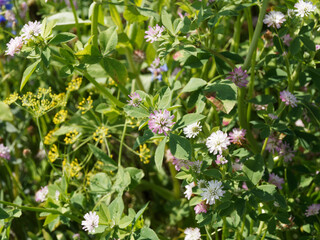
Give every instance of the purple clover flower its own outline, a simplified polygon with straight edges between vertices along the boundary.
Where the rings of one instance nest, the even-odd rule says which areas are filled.
[[[155,110],[153,114],[152,112],[149,117],[148,125],[150,130],[154,133],[162,134],[163,132],[167,137],[167,132],[171,131],[171,127],[176,123],[172,121],[174,117],[174,115],[171,115],[170,117],[170,113],[169,111],[165,109],[166,110]]]
[[[226,78],[226,79],[230,79],[233,83],[235,83],[239,88],[246,87],[248,83],[247,77],[248,78],[247,70],[242,70],[242,68],[240,67],[238,68],[234,68],[234,71],[229,73],[231,75]]]
[[[217,155],[217,159],[215,161],[216,164],[219,165],[223,165],[227,163],[229,161],[222,155]]]
[[[159,79],[157,80],[162,81],[162,74],[160,73],[164,72],[167,72],[168,70],[168,68],[166,64],[165,64],[161,66],[160,65],[160,58],[156,58],[152,63],[148,69],[152,74],[152,82],[155,79]]]
[[[205,213],[207,213],[208,205],[207,206],[203,200],[202,202],[201,202],[194,207],[194,210],[196,214]]]
[[[242,144],[245,140],[245,138],[246,130],[244,129],[234,128],[230,134],[229,132],[230,142],[231,142],[235,144],[242,145]]]
[[[285,162],[289,162],[292,161],[292,160],[294,156],[294,152],[290,145],[286,142],[281,142],[280,146],[279,155],[282,156],[283,156]]]
[[[314,204],[310,205],[306,211],[305,215],[308,217],[319,214],[320,206],[320,204]]]
[[[136,92],[132,93],[130,96],[129,94],[130,100],[128,100],[126,101],[130,103],[128,104],[134,107],[138,107],[141,103],[142,99],[138,93]]]
[[[147,42],[153,43],[153,42],[158,40],[159,37],[160,39],[162,32],[166,29],[162,26],[161,28],[157,23],[155,27],[148,26],[149,30],[144,32],[146,33],[144,34],[146,34],[144,38],[145,38]]]
[[[0,144],[0,158],[4,158],[5,159],[10,160],[10,149],[2,144]]]
[[[277,175],[273,173],[271,173],[270,175],[269,173],[269,178],[268,182],[276,186],[280,189],[282,189],[282,184],[286,183],[285,182],[283,178],[281,178]]]
[[[281,101],[285,103],[288,106],[295,107],[297,106],[297,102],[298,102],[295,96],[290,92],[286,90],[285,90],[281,92],[280,93],[280,97]]]

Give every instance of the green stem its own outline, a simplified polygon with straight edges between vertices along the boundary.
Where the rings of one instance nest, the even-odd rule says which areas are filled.
[[[70,218],[70,219],[79,223],[81,223],[81,219],[78,218],[73,215],[65,213],[63,213],[59,211],[54,209],[50,209],[35,207],[30,207],[18,205],[10,202],[2,201],[0,199],[0,204],[4,204],[4,205],[16,207],[22,210],[37,212],[45,212],[50,213],[57,214]]]
[[[220,239],[225,240],[226,236],[227,226],[226,217],[223,217],[223,225],[222,234],[222,238]]]
[[[81,41],[81,31],[78,18],[76,10],[74,4],[72,0],[68,1],[70,2],[70,6],[71,6],[75,21],[75,25],[77,30],[77,34],[80,41]]]
[[[209,226],[207,225],[205,225],[206,235],[207,233],[207,239],[212,240],[212,238],[210,234],[209,229],[208,230]]]
[[[264,142],[261,150],[261,155],[262,157],[265,150],[269,137],[267,137]]]
[[[175,178],[176,174],[176,171],[174,165],[170,164],[169,163],[169,168],[173,183],[173,192],[176,199],[179,199],[180,197],[180,184],[178,180],[178,179]]]
[[[256,235],[256,240],[258,240],[262,232],[262,230],[264,226],[264,222],[262,221],[261,220],[258,228],[257,237]]]
[[[121,108],[125,106],[125,104],[120,101],[109,92],[106,88],[102,86],[92,77],[84,70],[77,68],[77,70],[81,72],[85,78],[86,78],[95,86],[97,90],[104,94],[107,98],[117,106]]]
[[[121,165],[122,151],[122,150],[124,142],[126,132],[127,126],[127,120],[125,120],[125,124],[124,126],[122,135],[119,149],[118,162],[118,167],[122,166]]]
[[[91,18],[91,33],[93,45],[94,46],[97,48],[98,48],[98,26],[99,8],[100,4],[96,2],[93,2],[93,12]]]
[[[136,65],[133,60],[132,58],[132,54],[131,54],[129,49],[127,47],[125,55],[128,61],[130,70],[134,73],[136,81],[138,86],[141,91],[145,91],[144,87],[139,75],[139,71],[137,70]]]
[[[237,17],[236,23],[234,28],[233,43],[231,47],[231,51],[232,51],[236,53],[238,52],[240,40],[241,26],[241,15],[240,13]]]

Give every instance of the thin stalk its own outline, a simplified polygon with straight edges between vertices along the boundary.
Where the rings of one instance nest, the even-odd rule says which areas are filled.
[[[223,225],[222,234],[222,238],[220,239],[225,240],[226,236],[227,226],[226,217],[223,217]]]
[[[179,199],[180,197],[180,185],[179,180],[175,178],[176,174],[176,172],[175,167],[171,164],[169,164],[169,168],[172,179],[173,185],[173,192],[176,199]]]
[[[262,230],[264,226],[264,222],[262,221],[261,220],[258,228],[257,237],[256,235],[256,240],[258,240],[262,232]]]
[[[265,150],[269,137],[267,137],[264,142],[262,147],[261,151],[260,155],[261,154],[262,157]]]
[[[206,235],[207,233],[207,239],[212,240],[212,238],[210,234],[209,229],[208,230],[209,226],[207,225],[205,225]]]
[[[106,88],[102,86],[92,77],[88,74],[85,70],[77,69],[78,70],[83,74],[85,78],[86,78],[95,86],[97,90],[104,94],[107,98],[117,106],[121,108],[125,106],[125,104],[120,101],[109,92]]]
[[[74,5],[73,0],[68,1],[70,2],[70,6],[71,6],[75,21],[75,24],[77,31],[78,38],[80,39],[81,42],[81,29],[80,27],[78,18],[76,10]]]
[[[135,79],[139,88],[141,91],[145,91],[144,87],[140,78],[139,73],[133,60],[129,49],[127,47],[125,54],[129,64],[129,69],[130,67],[131,72],[133,72],[135,76]]]
[[[122,150],[125,137],[127,126],[127,120],[125,120],[125,124],[124,126],[122,135],[119,149],[118,162],[118,167],[122,166],[121,165]]]
[[[70,218],[70,219],[79,223],[81,223],[81,219],[78,218],[73,215],[65,213],[63,213],[59,211],[54,209],[50,209],[35,207],[30,207],[18,205],[10,202],[2,201],[0,199],[0,204],[3,204],[9,206],[17,207],[19,209],[28,211],[39,212],[45,212],[50,213],[57,214]]]

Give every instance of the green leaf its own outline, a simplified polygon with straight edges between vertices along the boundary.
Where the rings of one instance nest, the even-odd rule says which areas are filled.
[[[295,39],[290,43],[289,50],[290,51],[292,55],[294,55],[298,53],[300,49],[300,42],[298,37],[295,37],[297,38],[293,38]]]
[[[165,147],[167,139],[167,137],[165,137],[160,143],[157,148],[155,152],[155,163],[158,170],[160,170],[161,169],[164,155]]]
[[[302,41],[306,48],[307,48],[312,51],[315,51],[315,43],[309,38],[305,36],[300,36],[300,40]]]
[[[222,176],[219,170],[217,169],[209,169],[207,170],[203,173],[207,176],[212,177],[215,179],[221,179],[222,177]]]
[[[113,159],[111,158],[104,152],[102,150],[91,144],[89,144],[89,147],[92,152],[97,159],[101,160],[104,164],[104,170],[109,171],[113,171],[117,169],[117,166]]]
[[[132,225],[132,230],[134,229],[137,223],[137,222],[140,218],[148,206],[149,202],[145,204],[137,213],[134,218]]]
[[[104,31],[99,34],[99,39],[101,46],[103,50],[103,55],[104,55],[115,49],[118,41],[118,36],[116,27],[114,26],[115,27],[110,27],[110,28]]]
[[[194,113],[190,113],[185,115],[179,120],[178,121],[174,126],[172,130],[172,131],[178,129],[182,128],[191,124],[199,121],[207,117],[201,114]]]
[[[171,101],[172,97],[172,92],[169,87],[168,87],[161,98],[160,103],[159,101],[158,108],[161,109],[165,109],[170,106]]]
[[[0,219],[5,219],[10,217],[10,216],[5,210],[0,207]]]
[[[159,239],[155,232],[151,229],[147,227],[143,227],[140,231],[139,236],[137,239],[138,240],[159,240]]]
[[[150,114],[149,113],[147,110],[141,107],[136,107],[128,105],[127,104],[124,108],[125,113],[132,117],[139,118],[149,117]]]
[[[126,83],[128,76],[126,67],[119,61],[115,59],[106,57],[104,57],[102,62],[102,66],[110,77],[116,82],[124,85]]]
[[[189,82],[187,84],[183,89],[182,92],[192,92],[197,90],[201,88],[207,84],[207,82],[202,79],[198,78],[191,78]]]
[[[100,172],[102,173],[98,173],[90,177],[90,189],[94,192],[109,192],[111,189],[112,184],[110,179],[108,175],[106,173]]]
[[[23,74],[23,75],[20,87],[20,91],[22,90],[25,85],[28,81],[32,74],[34,72],[41,60],[42,59],[38,59],[38,60],[26,68]]]
[[[174,35],[174,31],[171,19],[171,17],[166,11],[166,9],[165,11],[163,7],[161,15],[161,20],[163,24],[169,32],[173,35]]]
[[[258,182],[259,182],[263,175],[264,171],[264,162],[261,156],[259,155],[257,155],[254,159],[252,158],[248,160],[244,163],[243,170],[243,171],[251,181],[255,186]]]
[[[0,102],[0,120],[3,121],[13,121],[13,115],[11,111],[9,106],[3,102]]]
[[[52,31],[52,30],[56,24],[56,21],[55,20],[51,21],[47,21],[47,18],[44,18],[42,22],[42,27],[41,36],[45,39],[46,39],[51,35]]]
[[[68,32],[61,32],[63,33],[58,33],[57,35],[53,37],[49,43],[49,44],[56,45],[60,44],[61,43],[68,42],[77,37],[76,35]]]
[[[43,225],[44,226],[45,226],[52,222],[57,218],[59,218],[59,215],[57,214],[51,214],[47,216],[45,221]]]
[[[127,6],[123,14],[124,19],[131,23],[138,22],[142,22],[148,20],[148,17],[144,16],[141,14],[140,13],[135,6],[131,5]]]
[[[172,134],[170,134],[169,141],[169,145],[171,153],[178,159],[191,160],[191,152],[192,148],[190,142],[185,138],[178,135]]]

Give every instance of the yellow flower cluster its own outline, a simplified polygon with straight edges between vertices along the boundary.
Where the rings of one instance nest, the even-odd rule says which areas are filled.
[[[56,114],[53,120],[54,124],[59,124],[65,121],[66,118],[68,113],[67,110],[61,110],[57,113]]]
[[[50,145],[54,143],[57,139],[58,138],[54,136],[54,134],[56,131],[56,129],[54,129],[50,131],[49,132],[44,138],[44,144],[46,145]]]
[[[150,161],[151,156],[150,151],[150,150],[147,146],[146,144],[142,144],[144,145],[140,145],[139,148],[140,153],[137,151],[139,153],[140,161],[144,163],[144,164],[148,164]]]
[[[75,91],[79,89],[81,85],[82,81],[82,78],[78,77],[78,78],[73,79],[68,83],[68,87],[65,89],[68,91]]]
[[[84,114],[91,109],[92,109],[92,105],[93,101],[91,98],[91,97],[90,95],[87,99],[83,98],[83,99],[79,104],[78,109],[82,110],[82,112],[80,113]]]
[[[45,114],[55,108],[55,107],[65,105],[65,93],[57,94],[52,94],[51,92],[51,88],[46,89],[44,88],[38,88],[37,92],[34,95],[32,92],[28,92],[24,95],[20,96],[16,93],[11,94],[4,102],[8,104],[11,104],[17,101],[17,100],[21,100],[21,104],[22,106],[27,108],[35,117],[39,117]]]
[[[10,94],[9,97],[8,97],[4,100],[4,104],[5,103],[9,105],[15,102],[20,98],[18,94],[19,93],[12,93],[14,94]]]
[[[75,129],[67,133],[65,139],[64,137],[64,142],[67,144],[72,144],[76,141],[79,136],[79,132]]]
[[[65,158],[63,162],[62,163],[63,169],[66,174],[71,177],[78,177],[79,175],[79,171],[80,173],[81,168],[79,164],[77,159],[75,158],[71,163],[70,165]]]
[[[53,144],[48,154],[48,158],[50,162],[54,162],[59,156],[59,154],[57,146],[54,144]]]
[[[108,134],[109,129],[103,126],[102,127],[98,127],[94,134],[93,135],[93,139],[97,142],[103,143],[103,139],[110,137],[112,136]]]

